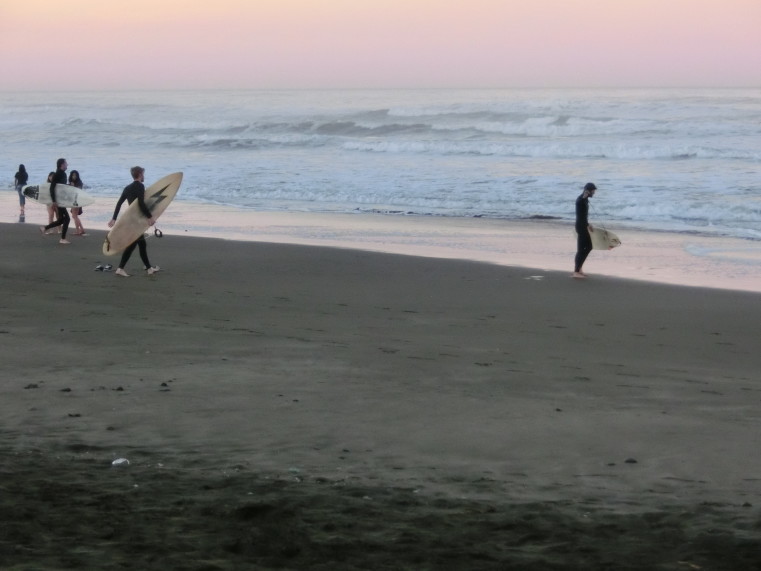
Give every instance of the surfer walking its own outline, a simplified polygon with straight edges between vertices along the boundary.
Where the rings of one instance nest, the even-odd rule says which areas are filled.
[[[55,188],[57,184],[67,184],[68,180],[66,173],[68,166],[67,162],[65,158],[59,158],[57,162],[57,167],[50,182],[50,193],[52,201],[52,207],[56,210],[58,218],[46,226],[39,228],[44,235],[49,230],[57,226],[62,226],[61,238],[59,241],[60,244],[71,244],[66,238],[67,231],[70,221],[69,215],[65,207],[61,207],[57,204]]]
[[[589,223],[588,219],[589,205],[588,201],[590,197],[593,197],[597,188],[594,183],[589,182],[584,186],[582,194],[577,197],[575,207],[576,215],[575,228],[577,235],[577,251],[575,257],[575,262],[574,271],[572,275],[573,278],[582,279],[587,277],[582,270],[583,265],[593,247],[590,232],[594,230],[593,226]]]
[[[150,226],[154,225],[155,221],[144,200],[145,195],[144,178],[145,169],[139,166],[135,166],[130,169],[133,182],[125,187],[116,205],[112,218],[108,224],[109,228],[113,227],[117,219],[122,204],[126,201],[130,204],[137,200],[139,208],[142,213],[148,220]],[[146,270],[149,275],[156,273],[161,269],[157,266],[152,266],[149,261],[145,237],[142,234],[138,239],[127,247],[124,251],[117,269],[115,275],[126,277],[130,276],[124,269],[125,266],[136,247],[138,247],[140,256]]]
[[[20,164],[17,172],[14,178],[14,184],[19,196],[20,215],[19,215],[22,220],[25,216],[25,196],[23,192],[23,188],[28,182],[28,172],[27,172],[24,164]]]
[[[75,235],[85,236],[87,235],[79,216],[84,212],[81,206],[73,206],[71,209],[71,216],[75,224]],[[77,170],[72,170],[69,176],[68,185],[81,189],[84,189],[84,184]]]

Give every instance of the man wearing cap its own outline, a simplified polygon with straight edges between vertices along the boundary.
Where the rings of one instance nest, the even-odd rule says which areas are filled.
[[[589,206],[588,199],[593,196],[597,188],[594,183],[589,182],[585,185],[582,194],[576,198],[576,217],[575,228],[577,235],[577,251],[575,257],[575,262],[574,271],[572,275],[573,278],[582,279],[586,277],[582,270],[582,266],[592,249],[592,243],[590,232],[593,231],[593,227],[588,221],[588,216]]]

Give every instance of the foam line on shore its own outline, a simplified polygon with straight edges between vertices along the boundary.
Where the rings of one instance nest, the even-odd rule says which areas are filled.
[[[397,254],[468,260],[553,271],[570,271],[575,248],[573,226],[567,221],[517,220],[407,216],[397,215],[256,211],[176,200],[161,218],[159,225],[164,233],[235,240],[338,247]],[[612,251],[594,251],[584,267],[588,274],[626,278],[680,285],[761,292],[761,242],[699,235],[612,228],[622,237],[623,246]],[[101,198],[88,208],[83,221],[88,229],[105,229],[116,197]],[[40,205],[28,203],[26,223],[37,225],[46,221],[45,211]],[[9,193],[3,199],[3,212],[14,213],[15,197]],[[9,214],[6,221],[18,220],[14,214]]]

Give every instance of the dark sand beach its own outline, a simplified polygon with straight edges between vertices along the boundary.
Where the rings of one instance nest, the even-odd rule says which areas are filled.
[[[667,285],[609,277],[575,281],[562,272],[334,248],[233,241],[170,234],[149,240],[150,259],[164,271],[144,276],[135,253],[126,279],[93,269],[99,263],[118,263],[99,254],[104,232],[95,231],[65,247],[30,224],[3,224],[0,272],[2,316],[0,327],[0,569],[347,569],[472,570],[522,569],[761,570],[761,393],[759,340],[761,297],[759,293]]]

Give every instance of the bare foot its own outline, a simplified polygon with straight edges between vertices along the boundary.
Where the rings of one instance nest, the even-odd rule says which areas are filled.
[[[587,275],[581,272],[574,272],[571,277],[575,279],[586,279]]]

